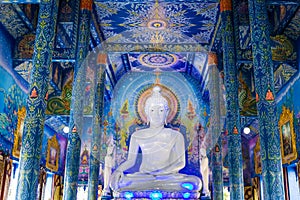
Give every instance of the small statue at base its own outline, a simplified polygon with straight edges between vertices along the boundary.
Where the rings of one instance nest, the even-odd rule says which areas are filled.
[[[111,196],[111,192],[109,187],[110,183],[111,176],[112,170],[112,169],[114,166],[114,160],[113,156],[114,152],[114,146],[112,137],[109,141],[108,148],[107,146],[107,151],[104,162],[104,186],[102,194],[102,196]]]
[[[206,154],[206,150],[203,148],[201,148],[200,151],[200,157],[201,167],[201,171],[203,182],[203,189],[202,194],[203,192],[204,196],[210,196],[209,186],[209,161]]]
[[[157,86],[153,88],[153,94],[146,100],[145,107],[145,112],[150,124],[149,128],[136,131],[131,136],[127,160],[118,167],[113,173],[111,181],[111,188],[115,191],[119,192],[133,190],[133,191],[150,190],[181,191],[185,189],[184,184],[188,183],[192,186],[191,191],[199,191],[201,188],[201,181],[197,176],[182,174],[178,172],[185,166],[185,150],[184,137],[180,132],[164,127],[168,115],[169,109],[168,102],[160,93],[161,88]],[[142,159],[139,171],[131,174],[125,174],[124,172],[134,166],[139,152],[141,148]]]

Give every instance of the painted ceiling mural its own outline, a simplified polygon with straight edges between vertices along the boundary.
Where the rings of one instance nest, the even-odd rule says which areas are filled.
[[[210,44],[215,27],[215,23],[218,16],[218,2],[210,1],[214,3],[186,2],[161,2],[156,1],[138,2],[109,2],[95,2],[97,15],[100,20],[100,25],[105,36],[109,38],[109,42],[128,43],[142,43],[147,42],[149,43],[155,39],[161,40],[166,43],[199,43],[205,45]]]

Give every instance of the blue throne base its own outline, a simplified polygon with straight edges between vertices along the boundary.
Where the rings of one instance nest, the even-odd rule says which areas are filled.
[[[154,190],[151,190],[147,191],[130,191],[114,192],[113,195],[115,200],[139,200],[143,199],[156,200],[164,199],[171,200],[176,200],[183,199],[181,200],[187,199],[191,200],[200,198],[200,192],[190,191],[166,191]]]

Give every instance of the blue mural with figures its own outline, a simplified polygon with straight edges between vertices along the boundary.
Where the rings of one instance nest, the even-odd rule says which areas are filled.
[[[49,139],[50,139],[55,135],[56,137],[59,142],[60,149],[58,163],[58,170],[56,171],[49,170],[56,174],[62,175],[64,174],[65,164],[66,151],[67,141],[67,137],[64,135],[60,133],[55,132],[55,131],[46,125],[45,124],[44,130],[44,134],[42,144],[42,149],[41,164],[42,166],[46,166],[47,150],[47,146]]]
[[[2,76],[2,80],[0,84],[0,101],[5,103],[0,105],[0,137],[1,141],[0,145],[0,149],[6,153],[11,154],[14,137],[14,132],[16,131],[18,118],[18,109],[25,105],[25,93],[18,86],[10,75],[0,66],[0,73]]]
[[[1,76],[0,89],[0,102],[4,102],[0,104],[0,150],[5,152],[7,154],[11,154],[13,144],[14,136],[13,136],[17,126],[17,122],[18,118],[17,114],[20,107],[25,106],[25,94],[22,90],[18,85],[19,81],[16,81],[16,72],[12,68],[11,51],[12,47],[11,43],[12,39],[4,29],[4,28],[0,23],[0,47],[1,51],[0,56],[0,72]]]
[[[295,144],[296,142],[297,152],[299,156],[300,154],[300,107],[300,103],[298,99],[300,95],[300,76],[298,72],[296,79],[295,77],[294,81],[289,82],[290,87],[288,91],[283,91],[279,97],[278,98],[278,110],[277,117],[279,118],[282,111],[282,108],[285,107],[292,111],[293,112],[293,116],[294,128],[296,139]]]

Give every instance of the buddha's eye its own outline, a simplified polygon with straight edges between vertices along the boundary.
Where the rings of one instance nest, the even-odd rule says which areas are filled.
[[[163,112],[163,109],[161,109],[160,112]]]
[[[151,112],[155,111],[153,110],[155,109],[151,109]]]

